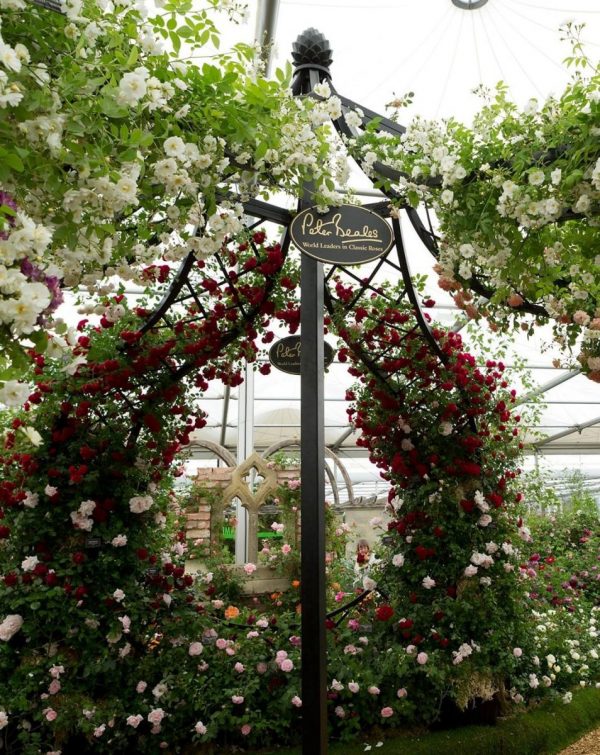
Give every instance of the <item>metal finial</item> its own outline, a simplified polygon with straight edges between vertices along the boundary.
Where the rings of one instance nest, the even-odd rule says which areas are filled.
[[[328,69],[333,59],[330,44],[323,34],[316,29],[311,27],[300,34],[292,46],[292,56],[295,67],[313,64]]]

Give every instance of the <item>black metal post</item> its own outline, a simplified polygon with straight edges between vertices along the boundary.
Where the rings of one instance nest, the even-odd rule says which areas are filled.
[[[303,755],[327,755],[327,692],[326,611],[324,463],[324,338],[323,334],[324,288],[323,264],[303,254],[301,262],[301,478],[301,588],[302,683],[303,719],[302,748]]]
[[[327,755],[327,679],[325,537],[324,378],[324,276],[322,263],[304,254],[301,261],[301,559],[302,712],[302,755]],[[332,61],[329,43],[321,33],[312,28],[300,34],[293,46],[292,55],[296,69],[292,86],[293,93],[298,96],[309,95],[317,84],[330,78],[329,66]],[[299,209],[310,206],[315,187],[307,185]]]

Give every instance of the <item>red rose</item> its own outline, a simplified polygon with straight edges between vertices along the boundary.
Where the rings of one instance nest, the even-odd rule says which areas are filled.
[[[376,609],[375,616],[377,620],[382,621],[388,621],[392,617],[394,613],[394,609],[389,605],[385,604],[380,606]]]
[[[16,574],[12,572],[10,572],[5,575],[3,580],[5,585],[8,587],[12,587],[16,585],[18,581],[18,578]]]
[[[6,526],[0,526],[0,539],[4,539],[9,537],[10,533],[10,528]]]

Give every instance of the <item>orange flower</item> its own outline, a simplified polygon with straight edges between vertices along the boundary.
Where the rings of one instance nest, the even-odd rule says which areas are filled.
[[[234,619],[238,617],[240,613],[239,609],[237,607],[233,606],[229,606],[224,610],[224,615],[226,619]]]
[[[297,588],[300,586],[300,581],[298,580],[293,580],[291,583],[292,587]]]

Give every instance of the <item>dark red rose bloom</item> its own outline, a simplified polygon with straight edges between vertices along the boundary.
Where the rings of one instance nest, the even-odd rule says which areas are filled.
[[[394,609],[389,605],[385,604],[380,606],[376,610],[375,615],[377,620],[382,621],[388,621],[394,614]]]

